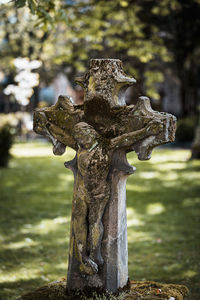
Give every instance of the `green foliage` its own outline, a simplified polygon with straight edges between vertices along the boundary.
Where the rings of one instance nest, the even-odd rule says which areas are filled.
[[[0,167],[7,167],[10,156],[10,154],[9,152],[11,147],[13,143],[13,138],[12,127],[8,123],[1,126],[0,127]]]
[[[177,123],[176,140],[180,142],[192,142],[194,138],[196,124],[197,122],[195,117],[186,117],[188,118],[179,119]]]
[[[53,19],[53,15],[55,15],[56,7],[55,3],[59,1],[47,0],[43,1],[33,0],[14,0],[15,4],[17,8],[21,8],[25,6],[28,6],[32,14],[37,14],[37,16],[40,24],[41,23],[43,22],[46,25],[48,21],[52,26],[54,22]]]
[[[40,79],[49,83],[60,70],[65,70],[70,66],[71,70],[69,76],[73,76],[78,72],[85,72],[89,58],[122,58],[126,71],[136,70],[137,80],[142,83],[141,90],[157,100],[160,96],[157,92],[157,83],[164,81],[165,71],[168,67],[180,83],[180,91],[184,116],[194,113],[197,104],[200,73],[199,63],[200,59],[200,25],[198,17],[200,13],[200,2],[196,0],[174,0],[152,1],[147,0],[125,1],[118,0],[112,1],[79,0],[75,1],[49,0],[14,0],[3,6],[0,12],[1,23],[0,28],[0,54],[3,58],[0,63],[1,70],[8,73],[8,65],[10,73],[13,73],[12,58],[18,56],[27,56],[31,58],[38,58],[42,60],[43,66],[40,71]],[[17,19],[16,23],[12,24],[13,16]],[[191,105],[186,105],[189,100]]]
[[[55,32],[58,29],[53,29],[53,20],[55,21],[57,12],[59,12],[59,4],[55,10],[49,6],[49,1],[44,1],[37,7],[37,11],[33,15],[27,5],[18,9],[13,1],[7,4],[1,5],[0,16],[1,21],[0,28],[0,67],[1,77],[3,75],[7,76],[8,84],[13,84],[16,73],[15,67],[13,62],[16,57],[27,57],[31,60],[38,59],[43,62],[39,70],[41,81],[45,84],[49,84],[55,77],[58,72],[59,68],[57,65],[62,65],[63,61],[62,59],[59,64],[55,61],[58,56],[55,50],[55,44],[59,42],[60,34],[57,40]],[[70,47],[68,53],[68,59],[70,58],[71,52]],[[57,47],[62,49],[67,46],[62,44],[62,47]],[[5,88],[0,86],[0,90]],[[14,100],[10,98],[10,102]],[[49,20],[47,17],[48,14]],[[60,54],[59,50],[58,54]]]
[[[157,87],[154,85],[163,82],[164,78],[163,77],[163,73],[159,71],[155,70],[153,71],[149,70],[145,72],[146,85],[148,92],[148,96],[156,100],[159,100],[159,96],[160,97],[157,91]]]
[[[63,1],[59,0],[55,1],[39,1],[35,0],[23,1],[19,0],[15,2],[18,8],[18,13],[21,15],[18,22],[24,22],[28,21],[24,33],[24,38],[30,29],[35,27],[33,37],[20,44],[27,45],[27,50],[24,51],[24,56],[30,56],[29,51],[31,46],[32,52],[31,57],[38,57],[44,62],[44,68],[48,67],[51,71],[44,73],[44,77],[49,76],[54,68],[58,69],[58,65],[62,68],[66,65],[73,65],[74,71],[84,72],[89,58],[107,57],[120,58],[125,61],[125,68],[128,72],[135,69],[138,77],[142,76],[143,65],[149,65],[154,64],[154,69],[151,70],[151,74],[154,74],[156,61],[159,56],[162,61],[169,56],[163,45],[162,39],[155,35],[150,39],[144,39],[143,24],[138,16],[140,9],[140,4],[137,3],[133,5],[127,1],[97,1],[92,0],[88,1]],[[153,76],[151,82],[153,82],[149,94],[157,97],[155,83],[158,82],[156,76]],[[41,29],[49,33],[44,45],[42,39],[37,37],[41,35]],[[27,5],[30,10],[29,18],[25,20],[22,15],[27,13]],[[42,40],[42,50],[37,46]],[[43,74],[39,74],[43,80]],[[54,67],[49,68],[49,64]],[[149,89],[148,83],[146,88]]]
[[[70,228],[71,208],[73,188],[73,176],[70,170],[64,168],[63,162],[73,158],[74,152],[68,150],[66,155],[62,157],[53,157],[51,145],[43,143],[23,143],[14,145],[9,169],[1,170],[0,175],[0,224],[0,236],[1,242],[0,257],[1,261],[0,288],[0,298],[14,300],[18,296],[41,286],[66,276],[67,270],[68,247]],[[136,280],[154,280],[160,282],[169,282],[186,285],[190,290],[190,300],[199,300],[200,291],[199,286],[199,265],[200,259],[199,220],[200,200],[199,196],[200,162],[196,160],[192,161],[186,161],[190,156],[190,151],[182,150],[160,150],[154,152],[150,161],[141,162],[132,154],[128,155],[129,160],[137,169],[136,173],[128,178],[127,185],[127,214],[129,257],[129,278]]]
[[[26,0],[15,0],[16,6],[18,8],[24,7],[26,3]]]

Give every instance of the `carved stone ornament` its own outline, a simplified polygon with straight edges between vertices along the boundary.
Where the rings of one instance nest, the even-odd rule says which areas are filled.
[[[67,286],[67,290],[83,290],[87,288],[97,288],[114,292],[126,286],[128,281],[128,258],[126,208],[126,178],[135,171],[135,167],[130,166],[126,158],[126,154],[131,151],[135,151],[140,161],[149,159],[153,148],[159,145],[174,141],[176,123],[176,119],[173,115],[154,111],[151,107],[150,100],[146,97],[140,97],[136,105],[126,106],[124,95],[127,88],[135,83],[135,79],[129,77],[124,73],[121,60],[115,59],[91,59],[89,71],[82,77],[76,80],[84,89],[84,105],[76,105],[70,97],[60,96],[56,104],[50,107],[36,110],[34,114],[34,132],[49,137],[53,144],[53,153],[61,156],[65,151],[66,145],[76,150],[76,156],[72,161],[66,162],[65,166],[73,171],[74,177],[74,191],[72,207],[72,212]]]

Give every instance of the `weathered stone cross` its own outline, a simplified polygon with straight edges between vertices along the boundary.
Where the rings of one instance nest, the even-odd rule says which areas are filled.
[[[73,148],[76,152],[76,156],[72,161],[66,162],[65,166],[73,171],[75,180],[72,212],[67,286],[67,290],[82,290],[86,288],[99,288],[113,292],[126,286],[128,281],[128,261],[127,238],[126,209],[126,178],[135,171],[135,168],[129,165],[126,158],[126,152],[135,151],[140,160],[150,159],[151,152],[154,147],[174,140],[175,128],[175,117],[169,114],[153,111],[148,97],[140,97],[136,105],[126,106],[124,96],[126,88],[134,83],[135,79],[127,77],[123,71],[121,61],[117,59],[92,59],[89,70],[83,77],[77,78],[77,82],[84,88],[84,105],[75,105],[70,97],[60,96],[57,103],[52,107],[35,110],[34,119],[34,128],[35,132],[49,137],[52,141],[54,154],[59,155],[64,153],[66,146]]]

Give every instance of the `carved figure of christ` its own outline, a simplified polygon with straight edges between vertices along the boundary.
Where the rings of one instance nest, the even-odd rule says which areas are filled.
[[[105,208],[110,196],[110,183],[108,180],[109,171],[113,152],[117,149],[129,147],[136,142],[148,136],[151,136],[156,128],[160,128],[160,132],[162,130],[162,124],[157,121],[151,121],[146,127],[117,137],[110,140],[103,138],[96,132],[92,126],[82,122],[76,124],[73,131],[73,135],[78,145],[77,158],[77,168],[78,170],[75,189],[74,218],[74,232],[81,262],[80,270],[85,273],[91,275],[98,272],[98,270],[104,263],[101,253],[101,243],[103,235],[103,228],[102,219]],[[157,135],[159,132],[157,129]]]

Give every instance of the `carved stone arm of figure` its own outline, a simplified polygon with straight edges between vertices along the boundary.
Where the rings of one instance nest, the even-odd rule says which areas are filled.
[[[33,128],[35,132],[49,138],[51,141],[53,145],[53,153],[56,155],[62,155],[65,151],[66,146],[57,140],[57,138],[53,136],[50,132],[47,127],[48,121],[44,111],[41,108],[40,112],[39,110],[36,110],[34,113],[34,124]]]
[[[156,135],[160,133],[161,130],[162,132],[163,126],[163,125],[160,120],[154,120],[152,121],[151,121],[143,128],[136,131],[131,132],[126,134],[121,134],[123,135],[111,139],[110,146],[112,149],[119,148],[128,147],[139,141],[147,137],[152,135]]]
[[[47,124],[47,128],[48,130],[51,134],[54,137],[61,143],[74,149],[75,150],[77,150],[78,149],[77,144],[73,137],[69,135],[61,128],[49,122]]]

